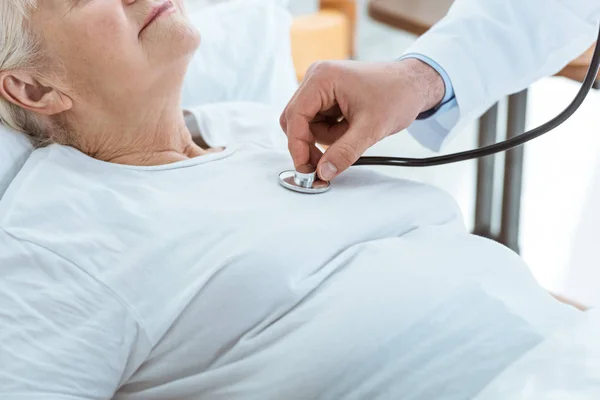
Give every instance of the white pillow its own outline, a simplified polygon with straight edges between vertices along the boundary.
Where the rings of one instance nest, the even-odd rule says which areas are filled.
[[[0,199],[9,185],[24,164],[32,150],[32,146],[28,139],[22,134],[13,131],[0,124]]]
[[[208,103],[237,101],[248,102],[257,102],[269,105],[278,111],[282,111],[297,87],[296,74],[292,58],[290,32],[292,17],[289,12],[280,6],[281,0],[232,0],[221,4],[198,10],[190,15],[191,20],[199,29],[202,39],[199,50],[191,63],[184,85],[183,96],[183,105],[187,108]]]

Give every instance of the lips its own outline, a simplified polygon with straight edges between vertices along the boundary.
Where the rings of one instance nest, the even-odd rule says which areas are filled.
[[[151,9],[146,19],[140,32],[140,36],[143,31],[164,13],[167,11],[171,10],[174,6],[171,0],[163,0]]]

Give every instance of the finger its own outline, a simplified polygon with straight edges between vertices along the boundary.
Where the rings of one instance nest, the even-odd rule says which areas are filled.
[[[295,166],[309,164],[311,159],[311,146],[315,144],[315,140],[310,129],[310,125],[309,120],[302,116],[295,116],[287,119],[287,125],[288,131],[287,135],[288,139],[288,149],[292,158],[293,162]]]
[[[304,91],[304,83],[302,83],[292,96],[288,103],[284,109],[280,117],[280,124],[282,129],[287,136],[287,119],[289,114],[290,116],[290,109],[295,102],[300,92]]]
[[[343,121],[344,117],[337,103],[334,107],[324,111],[319,112],[315,118],[310,122],[314,123],[323,122],[328,122],[329,124],[333,124]]]
[[[311,144],[302,140],[288,139],[288,149],[292,158],[295,167],[302,165],[310,164],[311,157],[310,154],[310,148]]]
[[[280,125],[284,133],[287,135],[287,117],[289,113],[289,110],[290,106],[295,100],[298,94],[302,87],[300,86],[296,91],[284,109],[280,117]]]
[[[312,134],[315,139],[317,143],[329,146],[339,139],[347,132],[349,128],[349,124],[347,120],[343,120],[342,122],[335,121],[334,123],[326,122],[311,123],[310,127]]]
[[[317,169],[318,174],[321,179],[326,181],[330,181],[355,163],[362,154],[371,146],[376,142],[369,136],[370,126],[366,123],[362,121],[355,121],[348,131],[329,147],[321,159]]]
[[[280,124],[281,128],[286,135],[287,135],[287,120],[285,117],[285,110],[280,117]]]
[[[294,152],[294,153],[299,155],[298,160],[307,160],[306,162],[302,161],[294,161],[295,168],[298,168],[300,166],[309,164],[315,166],[319,165],[320,160],[324,154],[314,143],[306,145],[303,141],[300,145],[301,147],[300,149],[296,149],[292,150],[290,147],[290,152]],[[308,151],[308,153],[304,152]]]
[[[316,88],[323,86],[323,82],[327,82],[328,69],[322,67],[324,63],[316,62],[311,65],[307,71],[303,80],[284,109],[280,117],[280,125],[287,136],[287,121],[290,116],[300,111],[302,107],[307,105],[298,101],[307,98],[311,100],[318,99],[315,97],[311,98],[310,95],[317,95],[320,93],[314,93]],[[335,114],[338,109],[341,115],[341,110],[333,97],[333,103],[328,108],[322,104],[316,109],[312,109],[314,114],[313,119],[318,118],[322,112],[327,116]]]
[[[321,112],[320,114],[327,117],[333,117],[337,119],[339,117],[343,115],[339,105],[336,103],[334,106],[328,109]]]
[[[336,104],[334,87],[335,83],[335,68],[331,68],[328,63],[317,63],[311,71],[286,108],[282,123],[288,138],[288,147],[295,165],[302,165],[308,163],[311,157],[311,145],[314,145],[315,140],[310,130],[310,123],[319,113],[334,108]]]
[[[311,87],[307,88],[304,83],[293,96],[285,110],[280,122],[283,129],[288,139],[288,149],[292,158],[293,162],[296,167],[302,165],[311,163],[311,146],[315,141],[310,130],[310,122],[319,111],[316,106],[311,106],[300,102],[300,100],[310,95]]]
[[[310,164],[314,166],[318,166],[321,159],[323,155],[323,152],[314,144],[313,143],[310,147]]]
[[[309,163],[311,159],[311,145],[314,145],[315,139],[310,129],[310,123],[321,110],[323,107],[322,97],[319,93],[320,89],[313,85],[306,85],[303,89],[293,101],[286,112],[285,121],[286,132],[288,139],[288,147],[295,166]]]

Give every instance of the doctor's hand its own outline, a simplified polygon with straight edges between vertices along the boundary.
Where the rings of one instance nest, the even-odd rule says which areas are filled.
[[[445,92],[443,79],[433,68],[417,59],[407,59],[400,61],[385,63],[365,63],[350,61],[316,63],[309,70],[304,81],[282,114],[280,124],[288,138],[288,147],[296,167],[307,164],[315,165],[320,179],[330,181],[357,161],[366,150],[384,138],[403,130],[412,124],[420,113],[436,107],[443,99]],[[330,146],[324,154],[316,147],[316,143]]]

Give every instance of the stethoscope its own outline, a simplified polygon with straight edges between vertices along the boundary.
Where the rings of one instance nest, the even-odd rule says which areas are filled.
[[[555,129],[569,119],[580,107],[593,87],[600,70],[600,31],[589,69],[582,85],[577,95],[567,108],[553,119],[537,128],[533,129],[513,138],[488,146],[472,150],[445,155],[425,158],[374,157],[362,157],[352,166],[386,166],[409,167],[426,167],[443,165],[465,161],[488,156],[506,151],[522,145]],[[316,179],[316,168],[309,166],[295,170],[284,171],[279,176],[279,181],[282,186],[293,191],[308,194],[317,194],[327,192],[331,187],[330,182],[324,182]]]

